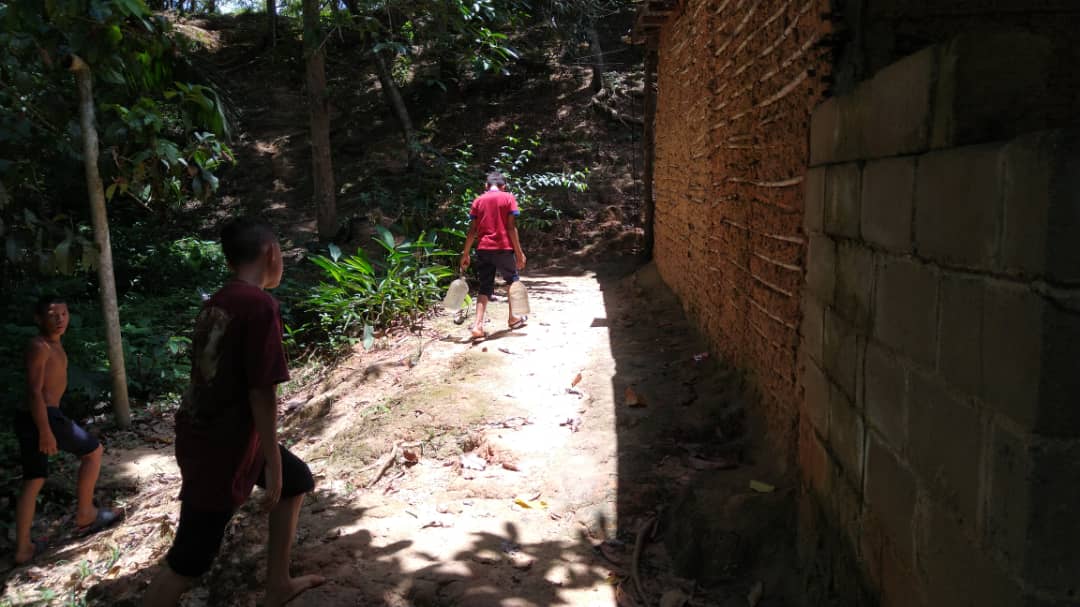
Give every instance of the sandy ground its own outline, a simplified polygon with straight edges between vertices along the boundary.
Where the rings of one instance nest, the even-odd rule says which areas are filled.
[[[665,592],[671,605],[680,605],[679,592],[696,604],[729,604],[673,574],[662,542],[652,533],[654,516],[694,476],[738,460],[738,415],[716,417],[716,402],[740,410],[731,375],[709,359],[669,293],[649,271],[600,279],[594,274],[525,277],[532,309],[527,327],[506,331],[506,300],[500,296],[489,308],[487,341],[469,344],[467,328],[444,314],[431,319],[420,332],[382,337],[370,353],[359,348],[324,377],[298,368],[283,400],[283,437],[310,464],[319,484],[303,508],[294,555],[294,573],[321,573],[329,582],[301,596],[292,605],[505,606],[658,604]],[[1,604],[29,604],[55,593],[54,604],[86,596],[87,604],[134,605],[171,541],[176,521],[178,476],[171,454],[167,421],[144,427],[137,449],[110,448],[101,485],[129,510],[123,526],[81,542],[68,541],[31,566],[10,572]],[[184,605],[257,605],[264,580],[266,522],[249,503],[233,522],[214,570],[184,599]],[[632,578],[638,540],[640,595]],[[747,604],[740,588],[733,604]]]

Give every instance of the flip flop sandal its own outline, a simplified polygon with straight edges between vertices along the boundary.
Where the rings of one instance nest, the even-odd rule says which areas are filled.
[[[527,325],[528,316],[523,315],[514,322],[509,324],[508,327],[511,330],[519,329]]]
[[[470,331],[471,337],[471,342],[476,343],[483,341],[487,338],[486,332],[482,332],[478,334],[474,332]]]
[[[82,538],[101,531],[117,523],[124,518],[121,512],[111,509],[98,509],[97,515],[94,521],[88,525],[77,527],[74,533],[74,537],[78,538]]]

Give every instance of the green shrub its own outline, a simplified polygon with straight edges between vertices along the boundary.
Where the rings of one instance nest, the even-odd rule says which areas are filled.
[[[440,248],[436,238],[422,232],[416,239],[399,242],[389,230],[379,225],[374,240],[382,247],[383,258],[372,263],[361,249],[352,255],[344,256],[336,245],[329,245],[329,256],[317,255],[310,258],[323,272],[325,281],[318,284],[297,304],[300,309],[314,315],[318,330],[334,346],[365,333],[365,341],[369,340],[373,328],[415,321],[443,294],[439,283],[453,274],[449,267],[438,263],[438,258],[457,254]],[[295,332],[291,327],[286,334]]]

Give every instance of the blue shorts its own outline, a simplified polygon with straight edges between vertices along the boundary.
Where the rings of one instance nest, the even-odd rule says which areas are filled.
[[[508,285],[519,280],[516,264],[516,258],[513,250],[477,250],[477,259],[476,270],[480,281],[478,293],[489,297],[493,295],[495,278],[497,271]]]
[[[19,443],[24,480],[48,477],[48,456],[40,451],[39,430],[31,415],[25,411],[17,411],[14,420],[15,433]],[[100,442],[64,414],[59,407],[47,406],[46,409],[50,428],[56,440],[58,449],[80,457],[90,454],[100,446]]]

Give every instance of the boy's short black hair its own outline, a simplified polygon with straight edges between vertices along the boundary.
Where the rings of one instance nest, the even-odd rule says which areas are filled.
[[[272,226],[264,220],[250,217],[239,217],[228,221],[222,228],[220,235],[223,252],[227,262],[233,266],[243,265],[255,261],[259,256],[265,244],[275,242],[277,238]]]
[[[60,304],[67,305],[66,300],[57,294],[46,294],[39,298],[34,305],[33,311],[35,316],[42,316],[47,312],[49,307],[54,304]]]
[[[495,171],[491,171],[487,176],[486,181],[488,186],[495,186],[502,187],[506,186],[506,181],[504,177],[501,172]]]

